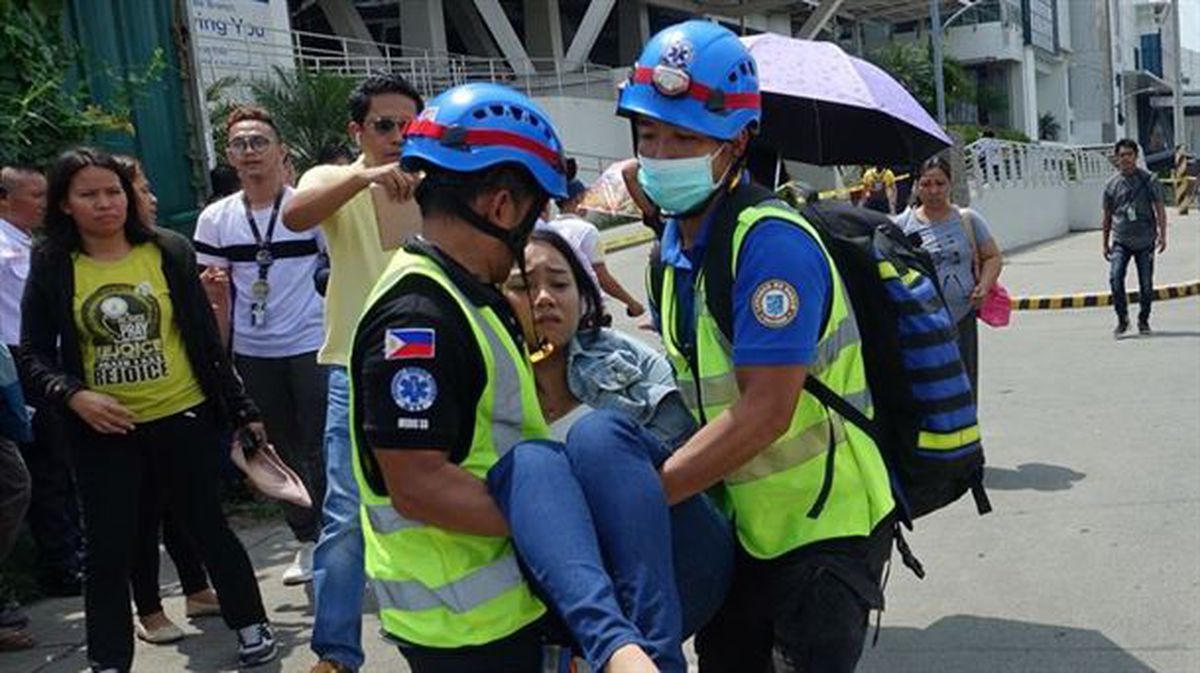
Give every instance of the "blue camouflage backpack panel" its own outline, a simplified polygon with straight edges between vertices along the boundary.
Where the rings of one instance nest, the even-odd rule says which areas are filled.
[[[902,272],[876,247],[879,275],[889,296],[898,308],[898,328],[902,363],[909,376],[909,386],[919,419],[912,460],[900,460],[896,468],[903,471],[901,483],[909,486],[900,494],[912,517],[918,517],[944,504],[942,500],[955,497],[956,483],[947,483],[945,490],[934,486],[943,482],[940,472],[960,470],[959,461],[982,461],[981,435],[969,380],[966,374],[957,345],[954,323],[933,282],[911,267]]]

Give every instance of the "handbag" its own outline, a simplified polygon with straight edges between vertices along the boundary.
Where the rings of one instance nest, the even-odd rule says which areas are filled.
[[[1003,327],[1009,325],[1011,318],[1011,298],[1006,288],[997,280],[988,291],[978,309],[976,315],[979,320],[992,327]],[[967,209],[959,209],[962,222],[972,250],[972,262],[974,277],[978,280],[980,276],[982,266],[973,222]]]

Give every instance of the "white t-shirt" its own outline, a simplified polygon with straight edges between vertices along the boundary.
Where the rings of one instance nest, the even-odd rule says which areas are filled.
[[[604,251],[598,228],[590,222],[574,215],[564,215],[546,223],[547,227],[553,230],[561,236],[585,257],[591,265],[605,263]]]
[[[240,355],[265,358],[289,357],[319,350],[323,340],[323,300],[315,291],[313,276],[317,263],[317,251],[324,246],[318,229],[297,233],[285,227],[279,214],[270,237],[274,259],[267,276],[270,289],[266,300],[265,323],[254,325],[251,320],[251,308],[255,301],[250,288],[259,278],[259,270],[254,258],[258,245],[247,218],[242,192],[240,191],[207,206],[199,217],[194,236],[199,264],[228,268],[234,289],[232,343],[233,351]],[[262,237],[267,239],[272,207],[253,210],[253,216]],[[280,206],[281,213],[294,192],[288,186]]]
[[[0,345],[18,345],[20,340],[20,322],[22,297],[30,266],[31,236],[0,217]]]

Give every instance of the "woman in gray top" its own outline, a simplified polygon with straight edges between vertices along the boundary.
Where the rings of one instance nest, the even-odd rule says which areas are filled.
[[[950,201],[951,173],[949,162],[940,155],[926,161],[920,169],[915,191],[918,203],[898,217],[897,224],[908,234],[918,234],[923,249],[931,255],[937,269],[939,284],[948,309],[958,325],[959,347],[977,400],[978,396],[978,356],[976,311],[999,277],[1003,263],[1001,253],[990,232],[987,222],[979,213],[968,208],[961,208]]]

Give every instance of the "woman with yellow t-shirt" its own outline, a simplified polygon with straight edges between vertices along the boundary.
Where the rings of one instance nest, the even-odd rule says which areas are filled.
[[[240,664],[253,665],[274,659],[276,647],[248,555],[225,521],[218,496],[218,446],[223,424],[229,423],[266,441],[259,415],[228,360],[200,282],[194,253],[187,239],[171,231],[151,227],[140,219],[131,176],[109,155],[82,147],[62,154],[51,171],[44,239],[33,248],[30,277],[22,303],[22,371],[35,389],[69,409],[72,451],[83,509],[87,544],[85,595],[88,656],[94,671],[130,671],[133,655],[133,630],[128,583],[145,489],[156,489],[194,536],[217,591],[225,623],[238,634]]]

